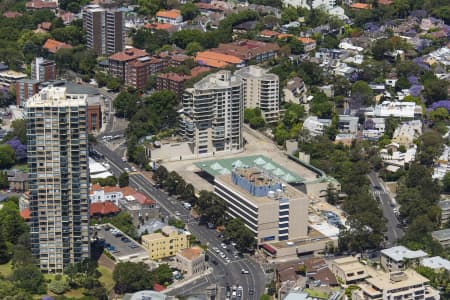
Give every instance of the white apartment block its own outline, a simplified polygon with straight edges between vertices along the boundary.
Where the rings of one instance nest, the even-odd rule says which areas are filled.
[[[316,136],[323,135],[325,131],[325,129],[331,125],[331,120],[327,119],[320,119],[316,116],[310,116],[304,121],[303,125],[303,129],[307,129],[308,130],[310,135],[312,136]]]
[[[270,73],[267,70],[257,66],[252,65],[241,69],[235,72],[235,75],[242,80],[243,88],[243,94],[244,108],[260,108],[263,116],[267,123],[274,123],[278,121],[280,116],[279,81],[278,75]]]
[[[27,145],[29,176],[28,175],[30,193],[29,198],[31,216],[30,223],[30,229],[31,251],[41,270],[46,273],[62,273],[66,266],[79,262],[88,257],[90,253],[89,230],[89,205],[88,190],[89,186],[87,117],[87,95],[66,93],[66,88],[49,86],[45,88],[28,100],[26,104],[27,136],[28,141]]]
[[[396,102],[384,101],[383,103],[376,105],[374,111],[365,113],[367,116],[382,117],[390,117],[413,118],[417,115],[422,115],[422,108],[413,102]]]
[[[300,7],[308,9],[312,9],[323,8],[327,10],[331,9],[336,6],[336,0],[311,0],[313,1],[305,0],[283,0],[283,5],[286,6]]]
[[[403,270],[408,267],[406,264],[406,262],[413,264],[418,263],[420,259],[427,257],[428,255],[427,253],[421,250],[414,251],[407,248],[403,246],[396,246],[391,248],[385,249],[381,251],[381,266],[386,270],[390,272],[398,271]]]
[[[411,269],[406,269],[408,270],[398,272],[388,273],[381,272],[372,277],[365,279],[365,283],[357,285],[361,289],[353,290],[352,299],[357,300],[405,300],[409,299],[414,300],[439,300],[440,296],[438,291],[429,286],[429,280]]]
[[[253,168],[235,168],[231,174],[226,174],[215,177],[215,194],[224,200],[227,204],[227,214],[234,218],[238,217],[242,219],[246,225],[256,236],[258,244],[273,241],[291,240],[308,237],[308,211],[309,199],[305,194],[296,189],[273,178],[258,168]]]
[[[183,108],[181,112],[180,130],[180,134],[193,143],[193,154],[213,153],[221,151],[238,151],[243,149],[243,112],[242,81],[237,77],[232,75],[231,71],[223,70],[205,77],[195,84],[193,88],[186,89],[182,101]]]

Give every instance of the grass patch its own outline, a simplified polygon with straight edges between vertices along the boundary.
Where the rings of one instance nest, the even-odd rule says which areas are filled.
[[[6,277],[7,277],[12,274],[13,270],[12,269],[12,263],[11,261],[5,264],[0,264],[0,274]]]
[[[13,168],[14,168],[23,172],[27,173],[28,171],[28,166],[25,162],[25,164],[18,164],[13,166]]]
[[[101,282],[108,292],[111,291],[114,286],[114,282],[112,274],[114,273],[109,269],[103,266],[99,266],[98,269],[98,270],[101,274],[99,281]]]
[[[308,295],[311,297],[314,298],[328,299],[328,295],[327,293],[314,290],[307,288],[306,288],[302,291],[309,294]]]
[[[83,288],[79,288],[77,289],[72,289],[63,294],[65,295],[63,296],[70,298],[80,298],[84,297],[83,291],[85,290]]]

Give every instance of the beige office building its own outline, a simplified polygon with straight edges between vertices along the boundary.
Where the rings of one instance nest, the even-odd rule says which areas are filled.
[[[284,241],[300,238],[307,236],[308,218],[308,208],[309,200],[306,195],[293,187],[284,183],[269,175],[261,169],[255,168],[235,167],[231,174],[226,174],[215,177],[215,194],[222,198],[227,204],[227,213],[232,217],[237,217],[241,218],[249,229],[256,234],[258,244],[273,241]]]
[[[331,270],[336,277],[344,284],[350,284],[358,282],[363,280],[369,276],[366,266],[360,262],[357,258],[352,256],[336,259],[331,262]]]
[[[175,256],[180,249],[184,249],[189,247],[188,234],[184,231],[176,228],[172,226],[165,226],[161,231],[161,232],[143,235],[141,239],[142,240],[142,244],[149,252],[150,257],[154,260],[168,257]]]
[[[365,283],[357,285],[361,288],[352,292],[352,299],[357,300],[404,300],[408,299],[415,300],[439,300],[440,296],[438,291],[429,286],[429,280],[411,269],[408,269],[404,271],[389,273],[380,272],[377,276],[371,277],[365,280]]]
[[[242,132],[243,124],[243,110],[242,83],[240,79],[232,75],[231,71],[222,70],[206,77],[195,84],[193,88],[186,89],[182,101],[183,108],[180,117],[180,134],[193,143],[193,153],[197,154],[212,153],[222,151],[242,150],[243,146],[243,136]]]
[[[205,259],[205,254],[203,250],[199,247],[193,247],[179,250],[176,255],[176,260],[177,268],[185,272],[185,275],[189,277],[201,274],[207,270],[207,265]]]
[[[241,69],[235,72],[235,75],[242,80],[243,88],[244,107],[253,109],[256,108],[260,108],[263,116],[267,123],[274,123],[278,121],[280,116],[279,85],[279,79],[276,74],[268,73],[267,70],[257,66],[252,65]]]

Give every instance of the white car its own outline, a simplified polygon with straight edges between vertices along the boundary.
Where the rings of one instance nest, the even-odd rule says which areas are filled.
[[[221,243],[221,247],[224,249],[228,248],[227,247],[227,245],[223,243]]]
[[[220,257],[225,258],[226,257],[224,253],[220,253]]]
[[[131,169],[134,173],[135,172],[138,170],[133,166],[132,165]]]
[[[249,271],[244,269],[242,269],[241,272],[243,274],[249,274]]]
[[[231,244],[231,245],[235,247],[237,244],[236,243],[232,241]]]
[[[181,216],[181,213],[178,211],[176,211],[175,214],[177,216]]]
[[[231,261],[232,260],[227,257],[224,258],[227,263],[230,263]]]
[[[130,171],[128,167],[126,167],[124,168],[125,172],[129,173]]]

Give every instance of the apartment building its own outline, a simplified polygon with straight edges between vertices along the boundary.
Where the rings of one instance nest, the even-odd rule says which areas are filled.
[[[125,39],[126,35],[125,28],[125,21],[124,10],[117,8],[107,8],[96,5],[88,5],[83,10],[83,26],[86,33],[86,44],[87,48],[92,49],[98,55],[112,54],[123,50],[125,46]]]
[[[357,116],[345,115],[339,115],[338,124],[338,128],[339,132],[343,133],[356,134],[358,130],[358,127],[359,119]]]
[[[37,80],[27,79],[21,79],[15,82],[16,89],[16,105],[19,107],[24,107],[25,105],[26,100],[38,92],[39,88],[39,83],[41,83]]]
[[[326,128],[331,126],[332,122],[332,120],[328,119],[320,119],[316,116],[310,116],[304,121],[303,125],[303,129],[307,129],[308,130],[310,135],[312,136],[316,136],[323,135],[325,131]]]
[[[188,234],[184,231],[176,228],[172,226],[166,226],[161,229],[161,232],[144,235],[141,238],[143,247],[147,249],[151,258],[151,259],[155,260],[173,256],[175,256],[178,251],[189,247]]]
[[[450,247],[450,229],[441,229],[443,230],[433,231],[431,234],[434,240],[438,242],[444,247]]]
[[[193,142],[193,154],[214,153],[220,151],[235,151],[243,149],[243,110],[242,81],[238,78],[232,75],[231,71],[227,71],[223,70],[208,76],[196,83],[193,88],[186,89],[182,101],[183,108],[181,113],[180,128],[180,134],[188,140]]]
[[[115,53],[109,57],[108,61],[109,63],[109,75],[117,78],[125,82],[127,69],[129,63],[133,62],[139,58],[142,58],[148,56],[148,53],[144,50],[139,49],[131,47],[119,52]]]
[[[310,1],[306,0],[283,0],[283,5],[286,6],[300,7],[308,9],[313,9],[322,8],[326,10],[333,9],[336,5],[336,0],[314,0]]]
[[[418,264],[421,259],[427,257],[428,255],[425,251],[419,250],[414,251],[407,248],[403,246],[396,246],[390,248],[381,250],[381,256],[380,260],[381,262],[381,266],[386,270],[390,272],[399,271],[403,270],[408,267],[408,265]]]
[[[140,57],[135,60],[128,62],[126,69],[125,77],[125,81],[127,85],[133,86],[139,89],[144,89],[150,76],[151,75],[161,71],[167,66],[166,61],[148,56],[143,56],[145,57]]]
[[[411,269],[406,269],[408,270],[389,273],[385,273],[381,272],[372,277],[365,279],[365,283],[358,285],[359,289],[353,290],[352,295],[352,299],[359,300],[387,300],[394,299],[399,300],[403,299],[426,300],[439,300],[440,296],[438,291],[429,286],[429,280]]]
[[[306,195],[293,187],[275,179],[262,169],[256,168],[235,167],[230,174],[226,174],[215,177],[214,182],[215,186],[214,193],[221,198],[227,203],[227,214],[234,218],[238,217],[242,219],[246,225],[256,236],[258,244],[262,244],[271,241],[284,241],[307,237],[308,231],[307,232],[308,223],[308,208],[309,200]]]
[[[161,74],[156,77],[156,90],[161,90],[165,89],[170,90],[174,92],[181,98],[184,92],[184,85],[185,81],[197,76],[200,74],[212,70],[207,67],[198,66],[191,69],[190,75],[180,74],[172,72]]]
[[[244,108],[248,108],[252,109],[256,108],[260,108],[261,111],[264,118],[267,123],[274,123],[278,122],[280,115],[279,83],[278,75],[270,73],[267,70],[260,67],[252,65],[241,69],[235,72],[235,76],[241,79],[243,84],[243,93]]]
[[[46,273],[62,273],[67,265],[79,262],[88,257],[90,252],[89,235],[89,215],[88,182],[89,178],[87,145],[88,136],[86,123],[87,95],[79,94],[68,94],[65,87],[48,86],[28,100],[26,104],[27,136],[28,141],[27,145],[30,197],[30,237],[32,254],[42,271]]]
[[[307,102],[307,90],[306,85],[305,85],[303,80],[299,77],[294,77],[289,80],[286,84],[286,86],[283,90],[284,97],[284,101],[299,104],[306,104]]]
[[[43,81],[47,81],[56,80],[56,64],[55,62],[51,60],[45,59],[42,57],[37,57],[32,61],[31,66],[31,79],[34,80]]]
[[[450,222],[450,200],[441,200],[438,204],[441,209],[441,224],[446,224],[449,220]]]
[[[195,59],[199,64],[215,68],[222,68],[231,65],[235,65],[238,67],[242,67],[250,62],[259,63],[275,58],[280,48],[276,43],[268,43],[260,41],[250,40],[241,40],[230,43],[222,43],[216,48],[210,49],[206,51],[198,52]]]

